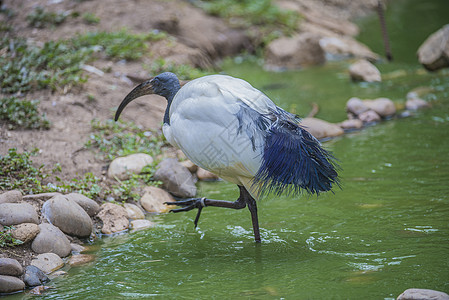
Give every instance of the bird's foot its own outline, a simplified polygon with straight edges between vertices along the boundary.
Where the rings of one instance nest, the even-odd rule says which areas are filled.
[[[170,210],[170,212],[178,213],[179,212],[189,211],[193,209],[198,208],[198,211],[196,217],[194,221],[195,228],[196,228],[199,220],[202,209],[202,208],[206,206],[205,201],[205,197],[201,198],[192,198],[184,200],[173,202],[165,202],[166,205],[173,205],[182,206],[182,208],[174,209]]]

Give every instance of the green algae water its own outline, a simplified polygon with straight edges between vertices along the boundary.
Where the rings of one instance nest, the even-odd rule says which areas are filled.
[[[449,292],[449,72],[426,73],[417,63],[414,55],[419,44],[431,33],[447,22],[448,1],[409,1],[392,2],[387,14],[395,63],[378,65],[384,81],[377,84],[351,83],[347,73],[348,62],[337,62],[296,72],[274,73],[266,72],[254,61],[226,62],[223,67],[226,73],[243,78],[265,92],[280,106],[304,116],[311,110],[310,103],[315,102],[321,107],[317,117],[333,122],[345,120],[345,103],[352,96],[363,98],[387,97],[403,108],[408,91],[415,90],[432,104],[432,108],[420,111],[407,118],[393,119],[343,136],[324,143],[341,162],[342,189],[316,197],[304,195],[299,197],[269,197],[258,202],[262,244],[254,244],[249,210],[204,208],[198,229],[192,227],[196,212],[147,216],[157,225],[153,228],[100,239],[92,246],[96,261],[86,266],[70,269],[68,276],[54,279],[49,285],[53,287],[40,299],[142,299],[147,298],[182,299],[394,299],[407,288],[426,288]],[[201,182],[199,186],[200,195],[216,199],[235,200],[238,196],[237,186],[224,182]],[[377,17],[361,20],[361,40],[381,54],[382,48]],[[25,293],[6,297],[13,299],[25,299],[33,297]],[[414,39],[408,40],[411,31]]]

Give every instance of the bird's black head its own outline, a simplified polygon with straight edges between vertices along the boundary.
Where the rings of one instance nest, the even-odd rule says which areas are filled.
[[[174,73],[169,72],[165,72],[158,75],[151,80],[151,84],[153,89],[154,94],[160,95],[164,97],[169,101],[171,101],[180,88],[180,84],[178,78]]]
[[[115,115],[115,121],[117,121],[122,111],[128,103],[139,97],[150,94],[156,94],[162,96],[166,98],[169,106],[174,97],[180,88],[180,84],[178,79],[176,75],[170,72],[164,72],[149,80],[142,83],[133,89],[123,100],[119,106]]]

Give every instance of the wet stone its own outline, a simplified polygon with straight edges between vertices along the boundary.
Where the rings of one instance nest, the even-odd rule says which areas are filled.
[[[49,279],[43,271],[37,267],[33,265],[28,265],[25,269],[24,281],[27,286],[31,287],[38,286],[48,281],[49,281]]]
[[[84,265],[91,262],[95,260],[95,256],[90,254],[78,254],[71,256],[71,257],[68,262],[69,265],[73,267]]]
[[[17,277],[5,275],[0,275],[0,293],[11,293],[20,291],[24,290],[25,286],[25,283]]]
[[[125,203],[124,206],[128,214],[128,218],[132,219],[133,220],[140,219],[144,219],[145,217],[144,213],[141,208],[140,209],[137,205],[129,203]]]
[[[48,274],[64,266],[64,263],[62,259],[57,255],[53,253],[44,253],[38,255],[37,258],[31,261],[31,265],[35,266],[41,270],[46,274]]]

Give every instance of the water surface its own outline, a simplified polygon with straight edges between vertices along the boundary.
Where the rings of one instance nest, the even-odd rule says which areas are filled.
[[[97,261],[87,266],[70,269],[67,277],[53,280],[50,285],[54,287],[41,299],[123,299],[128,298],[203,299],[394,299],[407,288],[427,288],[449,292],[449,188],[449,72],[426,73],[413,57],[422,39],[446,22],[447,1],[425,1],[411,0],[392,3],[387,14],[393,45],[394,64],[378,64],[384,78],[382,83],[375,84],[351,83],[347,73],[348,62],[337,62],[300,71],[281,73],[266,72],[253,60],[237,63],[229,60],[223,67],[226,73],[246,79],[265,92],[281,107],[305,116],[311,108],[310,103],[315,102],[321,107],[317,117],[333,122],[345,120],[344,104],[352,96],[363,98],[389,97],[400,107],[404,105],[406,93],[419,87],[424,92],[422,97],[432,103],[432,108],[415,113],[412,117],[392,120],[348,134],[325,143],[340,161],[343,189],[317,197],[268,197],[258,203],[263,242],[254,244],[249,211],[204,208],[198,230],[193,229],[194,212],[147,216],[157,224],[154,228],[101,239],[94,244]],[[224,182],[199,184],[200,195],[212,198],[234,200],[239,196],[237,186]],[[363,31],[360,38],[378,52],[383,52],[376,16],[360,21]],[[25,293],[7,298],[29,298]]]

